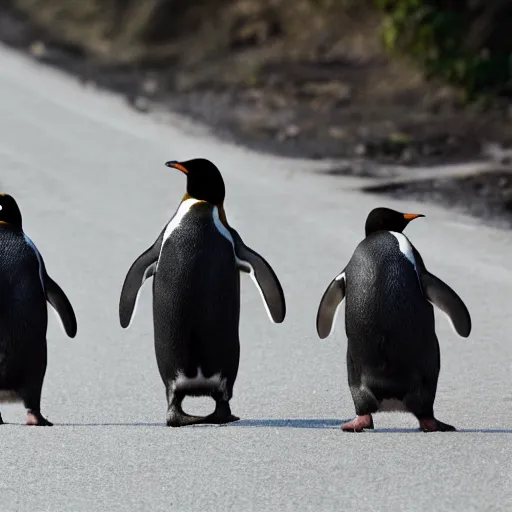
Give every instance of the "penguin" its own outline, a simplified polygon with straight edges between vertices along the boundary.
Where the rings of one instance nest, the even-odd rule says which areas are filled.
[[[347,340],[346,358],[348,381],[356,412],[356,418],[340,426],[342,430],[359,432],[374,428],[372,414],[378,412],[402,411],[411,413],[417,418],[421,432],[454,431],[455,427],[440,421],[434,417],[434,404],[440,367],[440,349],[435,330],[434,305],[443,311],[448,317],[458,335],[467,339],[471,331],[471,317],[462,299],[448,285],[427,270],[420,254],[403,232],[411,220],[426,216],[419,214],[405,214],[386,208],[376,208],[369,213],[365,226],[366,237],[359,243],[346,267],[330,283],[320,301],[316,321],[317,333],[322,340],[332,332],[340,303],[346,298],[345,325]]]
[[[224,207],[225,185],[219,169],[210,160],[198,158],[182,162],[170,161],[164,165],[178,170],[186,175],[186,191],[174,215],[160,233],[154,244],[136,259],[126,275],[119,302],[119,315],[121,327],[126,328],[130,326],[141,286],[148,278],[152,278],[154,345],[158,369],[165,388],[167,403],[166,426],[175,427],[198,424],[226,424],[240,419],[231,413],[230,403],[239,365],[240,272],[249,274],[259,290],[272,323],[283,323],[287,311],[282,287],[273,269],[265,259],[245,244],[237,231],[228,224]],[[210,396],[215,402],[215,412],[206,416],[193,416],[183,412],[182,403],[185,396]]]
[[[27,410],[27,425],[53,426],[41,413],[40,407],[42,387],[47,365],[47,332],[48,314],[47,301],[58,314],[65,332],[70,338],[74,338],[77,332],[77,323],[74,311],[65,293],[47,272],[43,258],[35,245],[23,230],[21,212],[15,199],[9,194],[0,194],[0,319],[2,328],[0,330],[0,402],[22,402]]]

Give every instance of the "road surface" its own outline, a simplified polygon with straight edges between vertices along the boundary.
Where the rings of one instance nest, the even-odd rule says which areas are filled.
[[[1,429],[1,511],[280,511],[509,511],[512,503],[512,318],[512,233],[479,226],[476,222],[433,206],[374,198],[354,191],[355,180],[324,176],[315,170],[319,164],[263,156],[221,143],[180,117],[161,120],[133,112],[114,96],[80,87],[74,80],[3,49],[0,53],[0,187],[18,198],[24,217],[24,228],[44,255],[50,273],[68,293],[77,314],[80,329],[75,340],[66,338],[54,316],[50,315],[48,368],[43,393],[43,413],[56,425],[52,428],[25,428],[25,411],[17,404],[2,407],[6,424]],[[229,427],[165,428],[165,398],[153,351],[150,283],[145,284],[131,330],[121,330],[118,321],[118,298],[124,277],[133,259],[152,243],[184,194],[185,176],[164,166],[165,160],[210,157],[223,171],[227,188],[226,215],[246,241],[269,260],[282,281],[289,312],[283,325],[270,324],[256,288],[248,277],[243,278],[240,369],[231,408],[243,420]],[[318,303],[327,284],[340,271],[363,236],[364,221],[370,208],[383,204],[405,211],[425,213],[427,218],[413,222],[406,231],[422,254],[429,269],[452,285],[468,303],[475,327],[469,340],[458,338],[441,312],[436,312],[443,360],[436,405],[437,417],[461,429],[456,433],[420,434],[415,419],[405,414],[378,414],[375,433],[342,434],[338,424],[354,415],[346,379],[344,315],[340,313],[335,334],[322,342],[316,336],[315,319]],[[190,412],[205,412],[210,405],[206,399],[186,402]]]

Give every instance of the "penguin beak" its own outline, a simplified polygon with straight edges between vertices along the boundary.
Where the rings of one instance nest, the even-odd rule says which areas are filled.
[[[188,170],[182,165],[179,162],[175,161],[169,161],[164,164],[168,167],[171,167],[179,170],[185,174],[187,175],[188,174]]]
[[[403,217],[408,221],[414,220],[414,219],[422,217],[425,217],[425,215],[421,214],[403,214]]]

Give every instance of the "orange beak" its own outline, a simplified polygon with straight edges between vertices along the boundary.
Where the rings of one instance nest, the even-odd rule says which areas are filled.
[[[406,220],[410,221],[420,217],[425,217],[425,215],[421,214],[403,214],[403,216]]]
[[[170,161],[165,163],[166,166],[174,168],[179,170],[185,174],[188,174],[188,170],[182,165],[179,162],[175,161]]]

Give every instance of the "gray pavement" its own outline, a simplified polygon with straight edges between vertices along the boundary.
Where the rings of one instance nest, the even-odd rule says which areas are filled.
[[[54,316],[50,315],[48,367],[43,395],[43,413],[56,425],[52,428],[25,428],[25,412],[19,405],[1,407],[7,425],[0,427],[0,511],[307,511],[512,511],[512,319],[512,233],[479,226],[477,222],[433,206],[371,197],[352,190],[355,180],[327,177],[317,173],[318,163],[277,159],[223,144],[178,116],[162,121],[130,111],[118,97],[80,87],[74,80],[3,49],[0,55],[0,188],[19,199],[26,231],[45,257],[49,273],[66,291],[76,310],[79,326],[77,339],[67,339]],[[229,427],[165,428],[165,398],[153,351],[150,283],[145,284],[131,330],[120,329],[117,312],[120,289],[131,262],[154,240],[184,193],[185,177],[163,166],[168,159],[186,159],[198,156],[208,157],[220,167],[227,185],[226,216],[248,244],[265,256],[276,270],[286,293],[288,312],[284,325],[270,324],[256,287],[247,276],[242,281],[241,364],[231,408],[243,420]],[[363,235],[365,215],[377,204],[427,215],[411,224],[406,232],[423,255],[428,268],[460,292],[472,313],[474,329],[469,339],[458,338],[441,312],[436,312],[442,356],[442,366],[436,406],[437,417],[461,429],[456,433],[421,434],[413,417],[402,414],[377,414],[375,433],[343,434],[337,426],[354,414],[346,379],[344,317],[340,312],[335,334],[322,342],[315,333],[315,313],[324,288],[343,267]],[[187,402],[190,412],[205,412],[210,405],[206,399]]]

